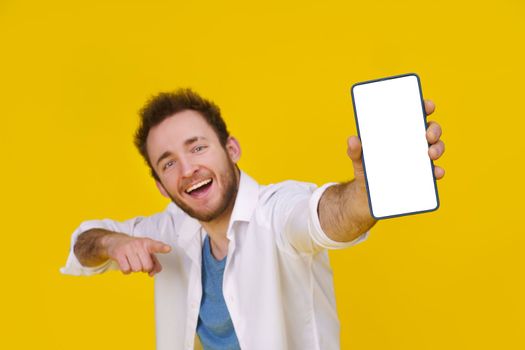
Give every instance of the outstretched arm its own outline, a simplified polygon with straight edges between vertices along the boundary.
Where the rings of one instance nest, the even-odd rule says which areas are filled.
[[[351,241],[370,229],[377,222],[370,214],[363,166],[362,161],[362,152],[361,143],[358,137],[353,136],[348,139],[348,147],[347,152],[353,164],[355,178],[351,182],[344,183],[327,188],[320,200],[318,210],[319,217],[322,229],[329,237],[335,241],[344,242]],[[440,140],[441,134],[441,128],[438,123],[429,121],[426,134],[427,140],[430,145],[428,153],[431,160],[436,160],[440,158],[445,149],[443,141]],[[425,100],[425,107],[427,115],[432,114],[435,109],[433,102],[429,100]],[[440,180],[444,175],[444,169],[438,166],[434,166],[435,177]]]

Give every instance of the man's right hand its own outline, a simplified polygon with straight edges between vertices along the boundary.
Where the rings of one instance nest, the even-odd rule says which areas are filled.
[[[113,260],[117,262],[121,271],[125,274],[133,272],[147,272],[150,277],[161,271],[162,267],[155,255],[157,253],[170,253],[171,247],[165,243],[148,238],[142,237],[134,237],[121,233],[113,232],[101,229],[94,229],[82,233],[78,238],[74,248],[75,254],[82,265],[90,267],[99,265],[109,259]]]
[[[125,274],[132,272],[147,272],[150,277],[161,271],[162,267],[155,255],[157,253],[170,253],[171,247],[165,243],[148,238],[138,237],[133,237],[123,234],[111,234],[103,237],[101,240],[102,245],[106,248],[107,256],[118,263],[121,271]]]

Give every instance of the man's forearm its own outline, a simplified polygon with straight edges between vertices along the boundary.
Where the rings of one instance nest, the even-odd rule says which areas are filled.
[[[324,192],[320,200],[318,209],[319,217],[322,229],[331,239],[341,242],[347,242],[353,240],[363,233],[369,230],[377,221],[370,215],[367,192],[365,182],[353,180],[343,184],[331,186]]]
[[[100,265],[109,259],[107,252],[106,242],[109,237],[113,235],[122,235],[122,234],[102,229],[91,229],[79,235],[75,244],[74,249],[75,255],[81,264],[87,267],[94,267]]]

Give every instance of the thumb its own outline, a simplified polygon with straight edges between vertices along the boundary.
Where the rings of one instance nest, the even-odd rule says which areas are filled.
[[[364,180],[364,170],[362,160],[362,146],[360,141],[357,136],[351,136],[348,140],[348,146],[347,153],[352,161],[354,170],[354,175],[357,180]]]
[[[168,253],[171,251],[171,247],[168,245],[164,243],[159,241],[151,240],[149,245],[148,248],[148,252],[151,253]]]

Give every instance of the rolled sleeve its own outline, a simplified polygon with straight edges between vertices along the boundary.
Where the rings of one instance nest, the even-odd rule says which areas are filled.
[[[349,247],[359,243],[367,239],[369,231],[362,234],[353,240],[346,242],[340,242],[332,240],[323,230],[320,223],[318,212],[318,208],[320,199],[326,189],[331,186],[336,185],[336,183],[328,183],[315,190],[309,200],[309,230],[312,240],[318,245],[326,249],[340,249]]]
[[[73,252],[72,247],[66,263],[64,267],[60,268],[60,272],[65,275],[84,276],[88,276],[93,275],[100,274],[109,270],[118,270],[119,268],[117,263],[111,260],[106,261],[106,262],[98,266],[94,267],[87,267],[82,265],[78,260]]]

